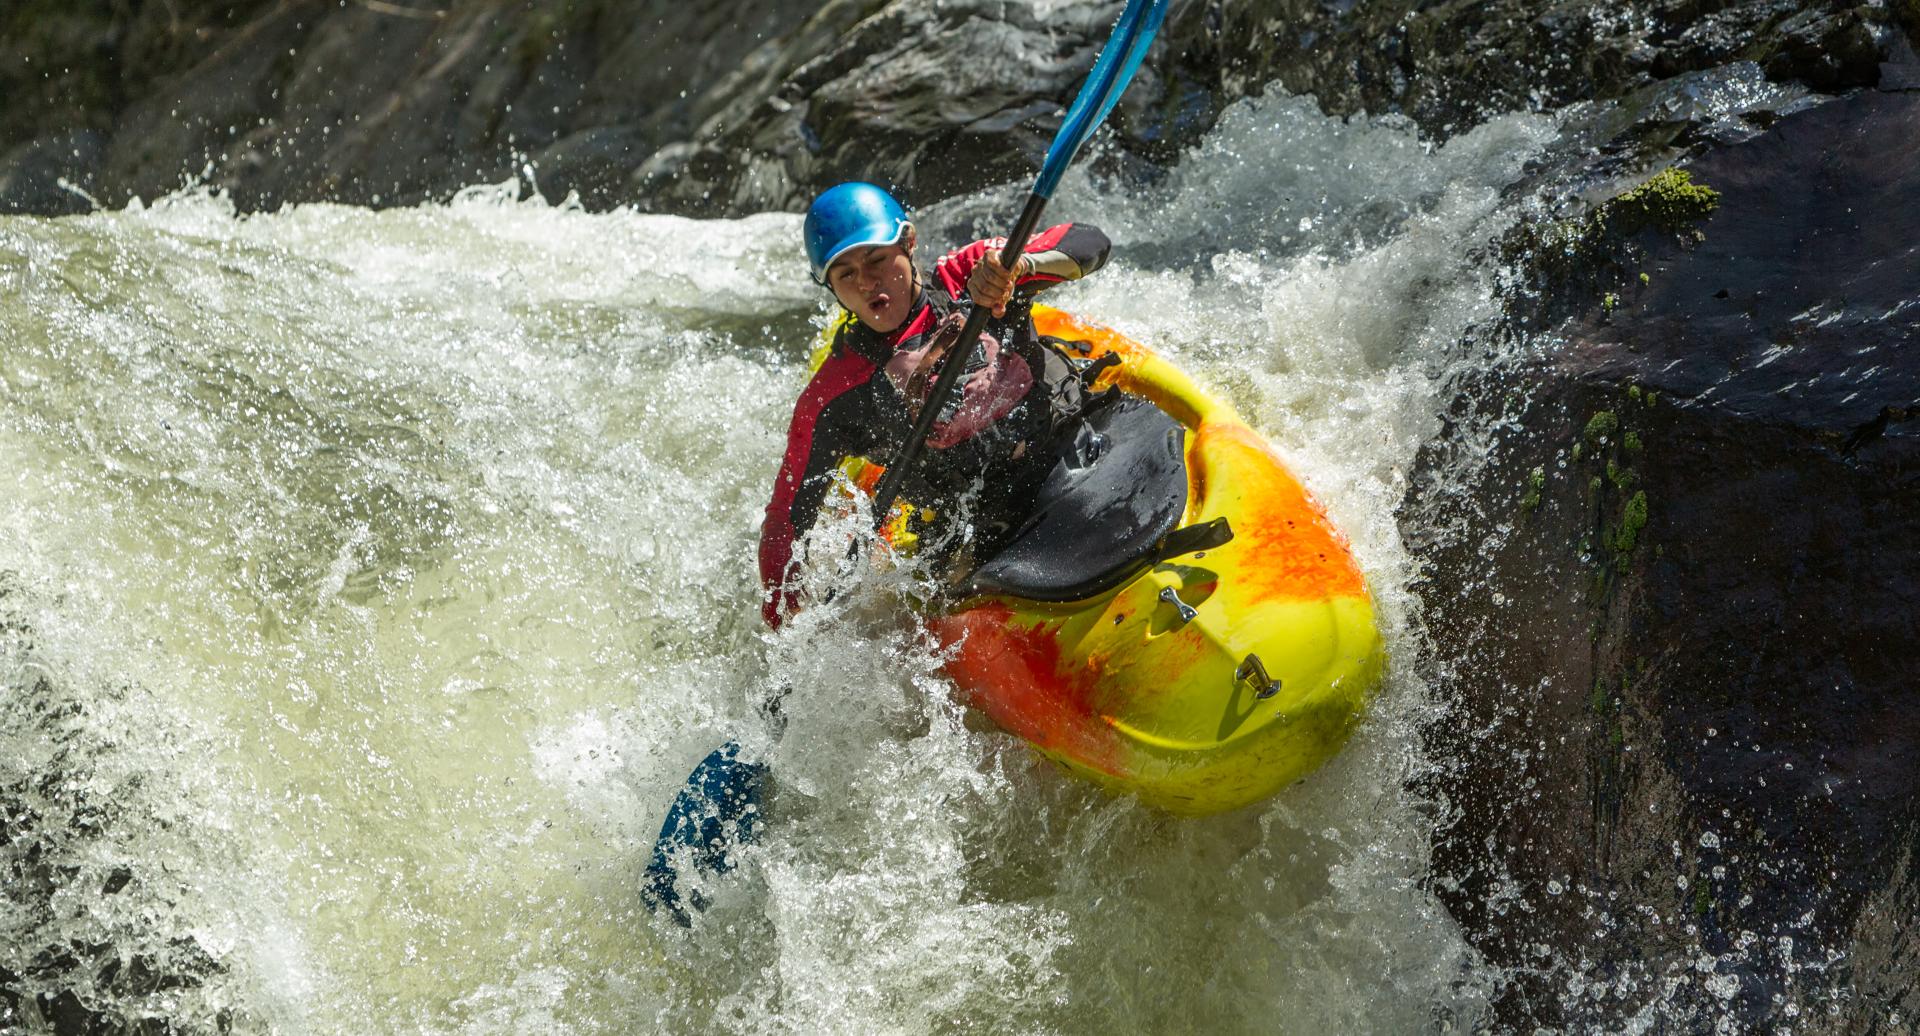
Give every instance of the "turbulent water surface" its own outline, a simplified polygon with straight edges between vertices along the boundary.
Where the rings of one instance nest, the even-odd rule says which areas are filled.
[[[0,786],[24,805],[0,854],[25,882],[0,905],[0,967],[29,992],[75,991],[89,1005],[241,1032],[1418,1032],[1474,1029],[1503,978],[1478,958],[1424,883],[1436,805],[1407,789],[1430,766],[1416,732],[1439,706],[1413,673],[1421,626],[1393,513],[1418,444],[1437,428],[1449,345],[1494,304],[1478,248],[1510,219],[1500,193],[1556,134],[1550,118],[1500,118],[1437,149],[1398,123],[1326,120],[1307,102],[1277,97],[1239,105],[1164,184],[1126,188],[1071,178],[1054,212],[1104,226],[1117,241],[1113,265],[1054,301],[1161,347],[1227,396],[1279,445],[1353,542],[1380,606],[1394,663],[1371,716],[1332,765],[1263,806],[1210,820],[1176,820],[1074,782],[951,701],[933,653],[874,584],[772,636],[759,625],[752,555],[759,519],[825,299],[805,278],[794,215],[705,222],[520,202],[513,186],[474,189],[448,205],[382,212],[313,204],[243,219],[204,193],[69,220],[0,219]],[[766,755],[781,781],[772,831],[690,932],[648,916],[634,895],[652,833],[689,766],[730,734]],[[924,241],[943,248],[1012,214],[1010,194],[954,201],[922,214]],[[787,735],[772,742],[753,705],[789,684]]]

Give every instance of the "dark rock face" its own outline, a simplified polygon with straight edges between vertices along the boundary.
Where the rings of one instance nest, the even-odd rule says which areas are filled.
[[[70,5],[34,2],[0,18],[0,90],[10,101],[0,121],[0,150],[77,126],[109,136],[98,196],[105,205],[172,191],[192,176],[225,190],[243,210],[271,208],[285,201],[336,200],[369,204],[409,204],[512,175],[517,158],[530,159],[559,184],[601,207],[627,201],[626,176],[659,146],[684,136],[728,97],[723,79],[740,70],[763,40],[789,32],[813,7],[791,0],[754,4],[677,4],[648,0],[539,0],[448,5],[418,2],[337,4],[318,0],[181,5],[136,1],[124,4]],[[31,197],[0,191],[0,211],[53,211]]]
[[[861,4],[828,5],[816,19],[825,53],[783,49],[780,62],[804,61],[765,95],[748,94],[703,126],[694,144],[649,164],[641,174],[659,205],[685,211],[720,213],[799,208],[821,187],[850,178],[865,178],[893,186],[915,200],[932,201],[1035,170],[1064,111],[1104,41],[1118,7],[1103,3],[1065,5],[1041,19],[1032,8],[987,0],[940,4],[893,3],[855,22]]]
[[[1920,954],[1878,911],[1913,899],[1920,770],[1920,438],[1920,94],[1866,92],[1785,117],[1764,134],[1707,152],[1688,171],[1719,194],[1717,207],[1693,223],[1646,226],[1598,243],[1574,276],[1546,275],[1515,296],[1514,326],[1543,327],[1527,353],[1464,383],[1449,433],[1428,446],[1401,524],[1431,573],[1423,587],[1436,676],[1459,710],[1433,737],[1451,769],[1436,781],[1456,818],[1437,841],[1436,885],[1479,945],[1518,977],[1502,1007],[1513,1028],[1601,1022],[1653,1000],[1663,980],[1675,980],[1663,1018],[1731,1017],[1759,1029],[1789,1023],[1785,1007],[1831,1006],[1845,1031],[1896,1031],[1912,1013]],[[1541,960],[1537,946],[1588,965],[1586,993],[1569,993],[1569,975]]]
[[[1152,162],[1168,162],[1205,132],[1225,105],[1273,85],[1315,97],[1329,114],[1404,112],[1437,138],[1471,127],[1491,113],[1621,97],[1681,75],[1746,61],[1772,80],[1797,82],[1828,93],[1874,84],[1903,31],[1884,11],[1867,6],[1806,11],[1772,0],[1745,3],[1645,2],[1605,9],[1577,3],[1481,2],[1267,0],[1249,4],[1175,3],[1142,80],[1132,87],[1112,126],[1120,152]],[[1119,7],[1118,3],[1063,4],[1038,19],[1029,7],[974,1],[937,6],[895,1],[857,24],[831,3],[815,20],[832,29],[796,47],[775,48],[772,64],[790,69],[741,94],[733,106],[642,169],[642,192],[656,207],[713,214],[800,207],[813,192],[856,176],[900,187],[920,202],[1023,176],[1034,169]]]
[[[87,194],[98,187],[98,172],[106,150],[106,139],[96,131],[82,129],[51,135],[21,145],[0,156],[0,210],[56,215],[88,212],[93,207]]]
[[[1444,136],[1498,112],[1559,107],[1576,101],[1615,98],[1659,80],[1738,61],[1759,61],[1773,80],[1796,80],[1829,92],[1874,84],[1888,16],[1869,6],[1822,5],[1816,8],[1770,0],[1726,3],[1712,0],[1645,0],[1601,7],[1572,2],[1424,2],[1420,0],[1332,3],[1293,0],[1246,5],[1194,4],[1174,30],[1175,62],[1184,75],[1204,88],[1229,97],[1258,90],[1275,78],[1289,92],[1313,94],[1330,114],[1401,111],[1415,119],[1426,132]]]
[[[674,212],[729,215],[799,206],[821,187],[855,176],[895,185],[919,204],[1029,175],[1121,6],[1117,0],[1038,4],[993,0],[847,0],[680,4],[657,0],[526,0],[457,4],[239,0],[185,6],[151,0],[81,4],[24,0],[0,20],[0,211],[70,212],[80,195],[43,187],[64,175],[110,205],[171,191],[193,176],[225,190],[244,211],[318,199],[388,206],[444,197],[471,183],[501,181],[529,163],[542,190],[556,200],[575,190],[591,208],[636,203]],[[1466,128],[1492,113],[1625,96],[1676,76],[1748,61],[1768,78],[1831,93],[1875,84],[1920,27],[1912,4],[1807,7],[1775,0],[1643,0],[1607,8],[1567,1],[1269,0],[1242,4],[1180,0],[1112,125],[1119,166],[1145,176],[1203,134],[1226,104],[1271,85],[1315,96],[1330,114],[1404,112],[1435,137]],[[66,158],[57,137],[78,130],[99,134],[107,148]]]

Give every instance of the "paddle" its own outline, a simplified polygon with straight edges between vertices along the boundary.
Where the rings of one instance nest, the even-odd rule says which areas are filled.
[[[704,874],[722,874],[734,868],[730,847],[756,842],[762,822],[760,811],[767,772],[764,764],[739,760],[740,744],[731,740],[698,763],[670,807],[656,842],[641,892],[643,900],[655,913],[664,909],[683,927],[690,926],[691,918],[681,901],[676,882],[675,855],[684,855]],[[697,893],[688,898],[696,910],[707,905]]]
[[[704,874],[723,874],[735,865],[730,849],[756,841],[761,828],[760,810],[767,773],[765,764],[741,761],[739,744],[731,740],[697,765],[668,811],[650,861],[641,895],[653,911],[664,909],[683,927],[691,920],[677,888],[676,858],[688,859]],[[1130,0],[1051,145],[1026,204],[999,256],[1006,268],[1022,253],[1068,164],[1114,106],[1140,64],[1164,16],[1169,0]],[[916,464],[934,424],[967,364],[948,357],[904,444],[888,466],[875,491],[873,510],[876,526],[883,525],[906,474]],[[973,306],[957,341],[970,344],[978,339],[990,314],[985,307]],[[695,910],[705,905],[697,895],[688,898]]]

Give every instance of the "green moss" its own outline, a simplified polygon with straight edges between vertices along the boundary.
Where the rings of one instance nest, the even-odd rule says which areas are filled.
[[[1624,491],[1631,487],[1637,480],[1638,476],[1632,469],[1616,465],[1614,461],[1608,460],[1606,470],[1607,479],[1617,488]]]
[[[1624,729],[1617,719],[1612,725],[1610,732],[1609,739],[1610,745],[1616,749],[1622,746],[1624,742]]]
[[[1643,443],[1637,433],[1632,431],[1625,432],[1623,440],[1623,446],[1630,453],[1638,453],[1642,451],[1643,447]]]
[[[1638,544],[1640,536],[1646,526],[1648,515],[1648,501],[1646,492],[1642,490],[1634,493],[1624,506],[1619,523],[1605,531],[1603,541],[1613,553],[1613,569],[1623,574],[1630,570],[1632,552]],[[1610,463],[1609,468],[1610,477],[1617,472],[1616,483],[1624,491],[1634,480],[1633,472],[1623,469],[1616,469]]]
[[[1639,281],[1644,286],[1650,284],[1650,276],[1645,272],[1641,272],[1639,275]]]
[[[1606,292],[1602,298],[1602,305],[1605,312],[1610,313],[1617,307],[1619,300],[1619,296],[1613,292]]]
[[[1694,184],[1688,171],[1670,168],[1659,173],[1641,185],[1616,197],[1602,208],[1602,215],[1623,232],[1631,233],[1648,225],[1678,233],[1717,210],[1721,195],[1705,184]],[[1650,279],[1643,273],[1641,279],[1644,284]]]
[[[1572,446],[1571,455],[1571,459],[1576,462],[1581,461],[1583,454],[1583,445],[1577,442]]]
[[[1546,479],[1544,468],[1536,465],[1530,472],[1527,481],[1527,488],[1520,502],[1520,506],[1523,512],[1530,512],[1538,508],[1541,502]]]
[[[1589,478],[1588,489],[1589,495],[1593,495],[1598,494],[1602,487],[1603,481],[1600,476],[1596,475]]]
[[[1611,546],[1618,554],[1625,554],[1632,551],[1638,543],[1638,539],[1648,520],[1648,501],[1646,492],[1642,490],[1637,492],[1628,500],[1622,515],[1621,522],[1612,538]]]
[[[1590,701],[1590,708],[1597,715],[1606,715],[1610,703],[1611,695],[1608,687],[1603,680],[1596,680]]]
[[[1619,427],[1618,417],[1614,412],[1602,410],[1596,413],[1591,417],[1583,432],[1583,436],[1587,441],[1596,443],[1616,432]]]
[[[1696,915],[1704,918],[1709,912],[1711,905],[1711,897],[1705,880],[1696,878],[1693,901],[1693,910]]]
[[[1639,402],[1642,398],[1643,394],[1641,388],[1637,385],[1630,385],[1628,388],[1628,397],[1635,402]]]

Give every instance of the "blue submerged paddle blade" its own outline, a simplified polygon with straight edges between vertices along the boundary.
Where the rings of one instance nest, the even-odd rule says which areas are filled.
[[[730,741],[712,752],[693,770],[668,811],[655,846],[642,889],[643,899],[654,912],[665,910],[683,927],[692,924],[687,907],[702,911],[708,904],[696,891],[683,900],[678,887],[677,861],[689,861],[702,875],[722,874],[734,868],[733,849],[757,842],[764,824],[762,804],[768,771],[764,764],[740,760],[740,744]]]
[[[1146,53],[1164,17],[1170,0],[1130,0],[1066,117],[1049,150],[1032,193],[1048,199],[1080,147],[1106,117],[1127,86]]]

